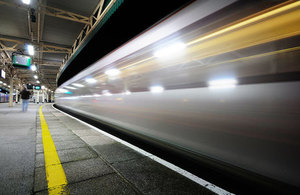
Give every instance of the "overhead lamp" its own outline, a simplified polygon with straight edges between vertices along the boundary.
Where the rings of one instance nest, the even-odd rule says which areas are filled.
[[[38,76],[36,75],[32,76],[36,79],[38,79]]]
[[[27,48],[29,55],[34,55],[34,47],[32,45],[28,45]]]
[[[74,83],[71,85],[78,87],[84,87],[84,85],[76,83]]]
[[[38,83],[40,83],[40,81],[35,81]]]
[[[30,0],[22,0],[23,3],[29,5],[30,4]]]
[[[46,89],[45,88],[44,84],[43,86],[41,86],[42,89]]]
[[[233,88],[237,85],[238,81],[236,79],[230,78],[228,79],[224,79],[212,80],[208,82],[209,88],[214,89],[229,88]]]
[[[106,71],[105,72],[106,75],[111,76],[115,76],[120,74],[120,71],[119,70],[114,68],[115,69],[110,69]]]
[[[30,67],[32,71],[36,71],[37,69],[38,68],[34,65],[30,65],[32,66]]]

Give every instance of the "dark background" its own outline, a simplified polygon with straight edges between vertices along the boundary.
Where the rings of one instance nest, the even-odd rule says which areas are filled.
[[[60,85],[74,76],[82,70],[91,65],[96,61],[136,36],[170,15],[180,9],[188,5],[193,0],[165,0],[161,1],[145,0],[124,0],[124,1],[112,16],[108,20],[75,58],[71,61],[67,67],[61,74],[58,80],[58,87]]]

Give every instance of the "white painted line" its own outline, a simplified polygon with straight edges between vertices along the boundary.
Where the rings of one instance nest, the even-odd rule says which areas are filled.
[[[146,156],[159,163],[182,175],[191,180],[197,183],[215,193],[221,195],[233,195],[233,193],[231,193],[211,183],[206,181],[191,173],[182,169],[179,167],[160,158],[129,143],[104,131],[100,130],[100,129],[85,122],[66,113],[62,111],[55,108],[52,103],[52,107],[56,110],[59,111],[72,118],[82,123],[99,132],[104,135],[109,137],[120,143],[125,145],[130,148],[140,153],[145,156]]]

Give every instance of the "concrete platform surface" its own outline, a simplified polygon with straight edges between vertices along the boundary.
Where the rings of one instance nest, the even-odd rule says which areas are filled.
[[[60,160],[67,178],[68,185],[67,186],[70,194],[180,194],[214,194],[214,193],[189,179],[156,162],[151,159],[104,135],[68,116],[54,109],[51,104],[45,104],[42,110],[57,151]],[[45,165],[39,110],[40,105],[30,104],[28,112],[23,113],[19,104],[10,109],[7,104],[0,104],[0,120],[1,124],[0,137],[0,142],[1,146],[0,151],[0,194],[48,194],[48,190],[45,169]]]

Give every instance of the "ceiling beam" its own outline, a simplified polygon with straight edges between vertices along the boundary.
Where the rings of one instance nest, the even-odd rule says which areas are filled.
[[[64,19],[76,22],[87,24],[89,23],[89,17],[83,16],[79,14],[74,13],[60,9],[56,8],[41,4],[39,4],[39,7],[41,7],[41,9],[38,9],[38,13],[43,13],[47,15]],[[29,6],[21,5],[9,2],[0,1],[0,5],[1,4],[15,8],[21,9],[29,11],[30,7]]]
[[[36,52],[51,53],[70,53],[71,51],[71,49],[69,48],[58,46],[46,44],[41,44],[37,45],[34,45],[40,48],[36,50]],[[15,39],[4,38],[0,37],[0,41],[3,41],[15,43],[12,47],[5,46],[4,44],[0,42],[0,43],[2,47],[0,50],[7,51],[14,51],[18,50],[15,48],[18,46],[27,43],[24,41],[22,41]]]

